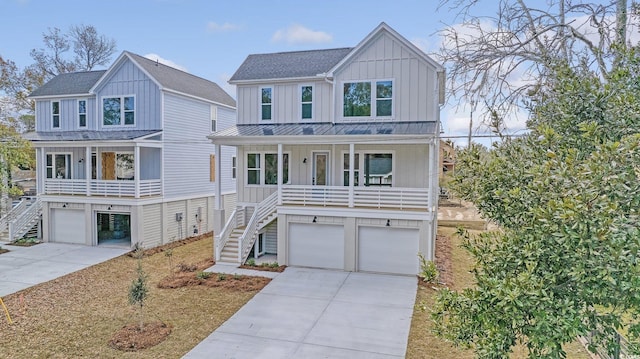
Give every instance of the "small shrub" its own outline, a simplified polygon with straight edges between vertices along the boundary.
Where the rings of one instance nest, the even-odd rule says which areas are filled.
[[[182,262],[177,265],[178,272],[193,272],[197,270],[198,269],[197,265],[193,264],[187,264],[183,262]]]
[[[196,274],[196,278],[203,280],[204,280],[208,279],[211,275],[213,273],[201,271]]]
[[[130,284],[128,295],[129,303],[138,308],[139,316],[139,327],[142,331],[144,320],[144,311],[143,313],[144,306],[149,294],[148,281],[148,276],[144,271],[142,265],[143,250],[139,247],[137,247],[134,253],[137,260],[137,268],[136,270],[137,276]]]
[[[218,281],[222,281],[226,280],[226,274],[222,273],[218,273],[217,277],[218,279]]]
[[[249,266],[256,266],[256,263],[254,258],[250,258],[246,261],[246,265]]]
[[[167,249],[164,253],[166,258],[168,258],[170,275],[173,276],[174,273],[173,268],[172,258],[173,254],[173,250],[171,249]]]
[[[280,266],[279,265],[278,262],[274,262],[270,264],[271,269],[272,268],[276,268]]]
[[[421,269],[419,275],[423,280],[425,282],[432,283],[436,283],[438,279],[439,275],[436,265],[433,261],[427,261],[422,254],[419,253],[418,255],[420,262],[420,267]]]
[[[239,280],[243,277],[242,276],[236,273],[236,274],[233,275],[233,279],[235,280]]]

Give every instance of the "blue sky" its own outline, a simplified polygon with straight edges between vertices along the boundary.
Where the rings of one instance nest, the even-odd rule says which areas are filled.
[[[48,28],[59,27],[64,33],[73,25],[85,24],[95,26],[98,32],[116,40],[119,53],[126,50],[142,55],[152,54],[170,62],[191,73],[216,82],[235,95],[226,83],[248,54],[299,50],[354,46],[383,21],[428,53],[437,51],[440,41],[436,32],[445,25],[455,23],[455,13],[437,7],[440,0],[325,0],[307,1],[279,0],[265,1],[243,0],[111,0],[107,1],[51,0],[0,0],[0,55],[22,67],[32,63],[29,53],[31,49],[42,47],[42,35]],[[456,116],[452,108],[448,107],[441,112],[444,126],[447,131],[447,118]]]

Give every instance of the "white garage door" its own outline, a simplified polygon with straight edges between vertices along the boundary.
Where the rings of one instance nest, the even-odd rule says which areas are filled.
[[[50,240],[53,242],[64,243],[86,244],[85,231],[85,214],[84,210],[52,209],[51,224],[52,228]]]
[[[363,271],[414,275],[418,273],[419,265],[418,255],[419,247],[419,233],[417,229],[413,229],[382,227],[359,227],[358,270]]]
[[[298,223],[291,223],[289,229],[289,265],[321,268],[340,269],[344,269],[344,226],[334,225],[306,224]]]

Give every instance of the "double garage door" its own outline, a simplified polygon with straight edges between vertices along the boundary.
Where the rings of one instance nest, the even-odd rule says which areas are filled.
[[[289,265],[334,269],[345,269],[345,255],[351,255],[355,258],[348,258],[350,262],[354,262],[358,271],[416,275],[418,271],[419,265],[417,254],[419,250],[419,233],[417,229],[396,228],[388,227],[371,227],[361,226],[358,230],[355,253],[345,254],[345,234],[343,226],[335,225],[293,223],[289,224]]]
[[[52,228],[50,239],[53,242],[63,243],[86,244],[85,226],[86,226],[85,214],[84,210],[68,209],[63,209],[57,208],[51,210],[51,221]]]

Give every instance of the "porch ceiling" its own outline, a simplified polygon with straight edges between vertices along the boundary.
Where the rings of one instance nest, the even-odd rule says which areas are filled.
[[[437,122],[387,122],[383,123],[328,123],[249,125],[237,125],[209,136],[213,143],[233,145],[252,143],[266,144],[281,143],[285,144],[314,143],[355,143],[384,141],[391,142],[422,143],[437,136]]]

